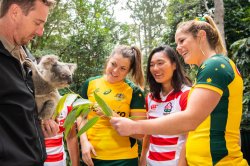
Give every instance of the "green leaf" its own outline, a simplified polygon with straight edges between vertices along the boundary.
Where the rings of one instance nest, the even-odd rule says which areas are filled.
[[[74,106],[72,111],[70,112],[66,118],[64,123],[65,133],[65,138],[66,138],[70,130],[77,119],[80,115],[84,114],[85,118],[87,116],[90,111],[89,106],[90,104],[89,103],[85,103],[85,104]]]
[[[100,117],[96,116],[94,117],[87,121],[87,122],[80,130],[77,135],[78,136],[79,136],[85,132],[89,129],[95,124],[96,124],[96,122],[100,119],[98,118]]]
[[[71,105],[78,96],[78,94],[65,94],[65,95],[61,97],[59,101],[52,117],[52,119],[54,119],[60,114],[63,109],[65,105],[66,100],[69,102],[68,105]]]
[[[63,127],[64,125],[65,130],[64,134],[65,138],[68,136],[69,132],[71,129],[76,120],[77,117],[75,116],[76,112],[76,109],[73,109],[67,116],[66,118]]]
[[[111,117],[113,115],[113,111],[112,110],[100,96],[95,92],[94,91],[94,96],[96,101],[101,108],[102,108],[102,110],[106,116]]]
[[[76,117],[80,117],[78,116],[83,115],[83,118],[85,118],[91,110],[90,109],[90,104],[86,103],[87,104],[80,105],[76,111]]]
[[[86,104],[91,104],[92,102],[87,99],[79,98],[81,99],[77,99],[73,104],[73,106],[76,106]]]

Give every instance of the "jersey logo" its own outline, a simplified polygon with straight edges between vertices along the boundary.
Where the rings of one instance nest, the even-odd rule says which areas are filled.
[[[117,93],[115,96],[115,99],[118,101],[120,101],[124,99],[125,97],[125,95],[121,93]]]
[[[157,104],[154,104],[150,106],[150,110],[155,110],[157,108]]]
[[[110,89],[107,90],[102,93],[105,95],[109,94],[112,90]]]
[[[171,113],[172,109],[172,107],[173,107],[171,102],[168,102],[164,108],[164,112],[163,115],[167,115]]]

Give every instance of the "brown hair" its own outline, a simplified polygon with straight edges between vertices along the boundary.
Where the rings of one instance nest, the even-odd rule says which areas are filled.
[[[138,47],[134,46],[119,45],[113,50],[111,54],[107,60],[106,64],[107,64],[111,57],[115,55],[116,54],[120,54],[125,58],[129,58],[130,62],[130,67],[129,71],[131,72],[131,76],[133,80],[135,83],[136,84],[142,88],[144,87],[144,75],[142,65],[142,55],[140,50]],[[108,65],[105,65],[105,69],[106,67]]]
[[[180,31],[187,33],[191,33],[195,39],[197,36],[197,32],[198,34],[199,30],[203,30],[206,32],[207,36],[207,40],[212,50],[213,49],[214,49],[216,53],[220,54],[227,55],[227,52],[225,47],[220,33],[215,23],[211,17],[209,16],[204,16],[205,21],[190,20],[190,21],[183,22],[179,24],[178,23],[177,30],[180,29],[182,30]]]
[[[56,2],[54,1],[56,0],[1,0],[0,11],[0,18],[1,18],[7,13],[9,9],[12,4],[16,4],[20,6],[22,10],[25,15],[28,15],[31,10],[33,10],[33,8],[35,4],[36,1],[40,1],[44,3],[46,6],[53,7]]]

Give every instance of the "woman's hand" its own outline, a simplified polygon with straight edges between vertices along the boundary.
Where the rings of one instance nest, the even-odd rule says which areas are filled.
[[[139,162],[139,166],[147,166],[146,157],[147,156],[143,155],[141,156],[140,157]]]
[[[96,103],[93,107],[93,111],[99,116],[102,118],[109,120],[110,118],[110,117],[105,115],[101,107],[99,107]],[[119,115],[113,111],[112,112],[112,116],[117,117],[119,117]]]
[[[110,121],[111,124],[116,131],[122,136],[129,136],[135,134],[136,134],[134,126],[136,122],[127,118],[121,117],[112,117]]]
[[[89,166],[94,166],[94,164],[91,157],[91,153],[93,153],[93,155],[97,156],[95,151],[92,145],[89,141],[85,141],[83,146],[81,146],[82,150],[82,159],[86,165],[87,164]]]

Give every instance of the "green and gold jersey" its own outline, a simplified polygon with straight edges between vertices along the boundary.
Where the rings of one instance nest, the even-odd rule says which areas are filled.
[[[239,143],[240,139],[240,135],[239,131],[242,112],[243,81],[234,63],[226,57],[222,55],[215,55],[204,62],[198,70],[196,81],[190,92],[191,93],[193,88],[205,88],[217,92],[221,95],[221,99],[211,114],[197,127],[195,131],[189,132],[186,148],[186,156],[188,161],[188,165],[194,166],[192,165],[209,166],[213,165],[228,166],[230,165],[235,166],[246,166],[247,162],[243,158]]]
[[[94,95],[93,93],[96,92],[110,107],[114,111],[118,114],[123,117],[129,117],[132,112],[146,112],[145,107],[145,100],[144,95],[141,89],[134,85],[133,83],[126,79],[125,81],[117,83],[111,84],[107,82],[103,76],[99,76],[97,77],[93,77],[89,79],[84,83],[82,91],[82,97],[88,99],[93,102],[95,102]],[[127,159],[136,158],[138,155],[138,146],[136,143],[134,144],[130,137],[124,137],[119,135],[112,127],[108,119],[100,118],[98,122],[90,129],[87,132],[88,141],[89,140],[93,146],[98,156],[91,156],[94,158],[104,160],[112,160]],[[97,114],[93,111],[88,114],[88,120]]]

